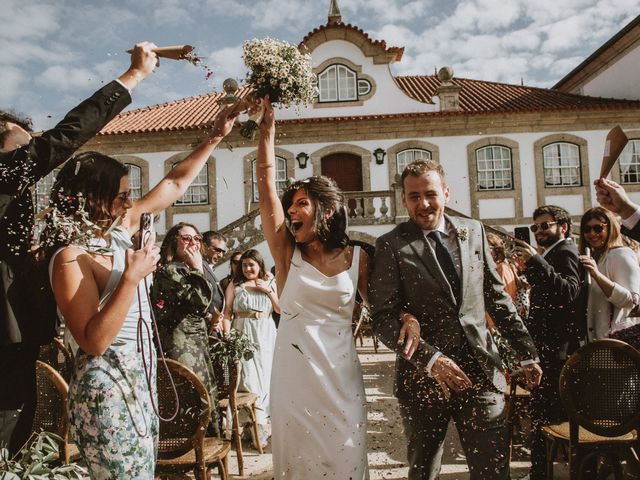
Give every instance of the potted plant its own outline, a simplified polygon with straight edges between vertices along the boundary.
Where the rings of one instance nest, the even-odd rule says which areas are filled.
[[[75,463],[59,465],[59,443],[63,441],[59,436],[49,432],[33,433],[33,435],[21,450],[11,459],[8,450],[4,448],[0,449],[0,480],[17,480],[34,478],[63,480],[70,479],[84,479],[89,475],[85,469]]]
[[[248,360],[252,359],[258,345],[250,340],[249,337],[242,332],[231,327],[229,332],[221,338],[210,343],[210,351],[213,361],[227,368],[231,365],[239,363],[241,359]]]

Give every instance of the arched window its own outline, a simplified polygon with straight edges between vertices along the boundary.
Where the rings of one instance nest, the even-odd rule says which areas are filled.
[[[640,140],[636,139],[631,139],[625,147],[619,158],[620,180],[622,184],[636,184],[640,183]]]
[[[57,176],[57,175],[61,168],[56,168],[51,172],[36,183],[35,188],[35,203],[36,213],[44,209],[48,206],[50,193]]]
[[[512,161],[510,148],[498,145],[490,145],[476,150],[476,164],[478,176],[478,190],[509,190],[513,189]]]
[[[185,192],[183,196],[174,204],[178,205],[201,205],[209,203],[208,192],[208,166],[205,164],[203,168]],[[177,163],[173,165],[175,167]]]
[[[282,194],[287,185],[287,166],[286,159],[276,156],[276,185],[278,196]],[[256,165],[256,160],[251,161],[252,175],[252,189],[253,201],[257,202],[259,199],[257,184]]]
[[[407,165],[416,160],[426,160],[432,158],[431,152],[427,150],[421,149],[410,148],[401,151],[397,153],[396,161],[397,165],[397,172],[401,175]]]
[[[581,186],[581,168],[579,147],[575,144],[563,142],[559,142],[546,145],[543,149],[544,171],[545,187],[574,186]]]
[[[348,101],[357,100],[358,90],[365,87],[357,82],[356,72],[343,65],[331,65],[318,75],[319,87],[319,101],[322,102]],[[369,85],[367,93],[371,90]]]
[[[131,194],[130,198],[133,200],[139,200],[142,196],[142,170],[139,166],[127,163],[125,163],[128,169],[128,175],[129,183]]]

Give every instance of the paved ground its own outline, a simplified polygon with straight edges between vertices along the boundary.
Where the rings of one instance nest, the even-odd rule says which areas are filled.
[[[363,369],[367,399],[369,403],[368,420],[369,461],[371,480],[384,480],[407,479],[407,469],[405,456],[405,441],[396,401],[392,394],[394,366],[394,355],[382,346],[378,353],[374,353],[370,339],[365,339],[365,347],[358,347]],[[245,479],[270,480],[272,476],[272,466],[269,446],[262,456],[247,444],[244,451],[245,477],[238,476],[238,472],[235,451],[231,453],[230,466],[231,479]],[[454,428],[451,424],[447,437],[440,480],[465,480],[469,478],[464,455]],[[517,435],[516,442],[517,447],[512,462],[512,478],[516,479],[527,473],[529,465],[528,460],[528,450],[522,446],[523,438]],[[555,479],[560,480],[569,478],[566,465],[557,465]]]

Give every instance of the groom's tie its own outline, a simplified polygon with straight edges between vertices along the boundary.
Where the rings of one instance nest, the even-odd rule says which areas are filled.
[[[438,262],[447,280],[451,287],[453,294],[458,302],[460,298],[460,280],[451,255],[450,253],[443,243],[441,236],[441,232],[437,231],[432,231],[427,235],[435,242],[435,251]]]

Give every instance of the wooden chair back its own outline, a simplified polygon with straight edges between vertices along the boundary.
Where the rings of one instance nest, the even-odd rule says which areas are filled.
[[[60,338],[56,337],[48,344],[40,347],[40,352],[39,359],[51,366],[60,373],[62,377],[67,383],[70,381],[74,367],[74,359],[72,354]]]
[[[592,342],[582,347],[569,358],[562,370],[560,378],[560,395],[570,420],[572,437],[577,438],[579,426],[599,435],[606,437],[615,437],[627,434],[640,425],[640,353],[624,342],[611,339],[605,339]]]
[[[68,440],[68,424],[66,407],[68,392],[68,385],[59,372],[46,363],[39,360],[36,363],[37,402],[33,425],[34,432],[38,432],[45,431],[54,433],[62,438],[63,442],[60,446],[60,457],[65,463],[69,463],[71,455]]]
[[[166,369],[162,361],[158,362],[157,382],[158,402],[159,411],[162,418],[169,418],[178,410],[174,418],[168,421],[161,421],[160,426],[158,452],[158,458],[169,459],[179,457],[202,444],[211,415],[210,397],[204,385],[194,372],[182,364],[174,360],[166,359]],[[179,405],[176,405],[176,398],[172,383],[172,378],[177,392]]]

